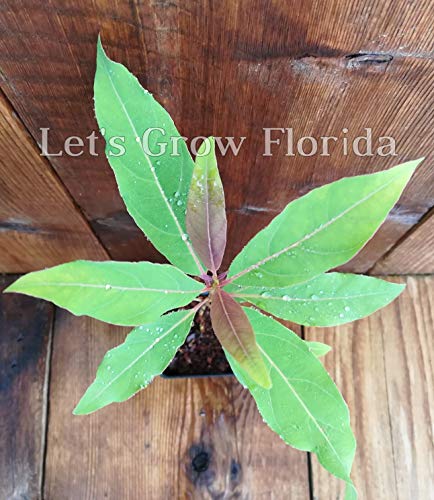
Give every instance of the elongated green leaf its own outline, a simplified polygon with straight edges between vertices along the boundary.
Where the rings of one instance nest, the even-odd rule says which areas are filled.
[[[196,297],[203,287],[200,283],[190,278],[173,266],[156,264],[145,262],[140,263],[75,261],[48,269],[27,274],[16,281],[5,291],[21,293],[48,300],[76,315],[86,315],[110,323],[131,326],[140,325],[154,320],[167,311],[187,304]]]
[[[193,161],[169,114],[155,100],[150,93],[143,89],[138,81],[123,65],[113,62],[106,55],[99,40],[97,54],[97,67],[94,86],[96,115],[100,129],[105,129],[106,147],[106,155],[114,172],[121,195],[131,216],[157,249],[161,252],[175,265],[189,274],[201,274],[203,269],[187,237],[185,226],[185,215],[187,198],[193,170]],[[173,148],[172,137],[176,141],[177,147]]]
[[[213,329],[217,337],[225,350],[229,352],[246,371],[256,383],[264,387],[270,387],[270,378],[261,354],[256,343],[254,332],[246,315],[239,304],[228,294],[220,289],[216,289],[213,294],[210,311]]]
[[[265,421],[288,444],[298,449],[316,453],[319,461],[328,471],[347,482],[347,498],[355,498],[355,491],[350,478],[350,474],[355,451],[355,440],[351,429],[348,409],[341,395],[325,369],[303,340],[275,320],[251,309],[244,308],[256,334],[258,344],[270,373],[272,386],[269,390],[259,386],[243,369],[230,354],[226,353],[233,371],[242,384],[250,390]]]
[[[321,357],[325,355],[329,352],[330,352],[332,348],[328,345],[320,342],[312,341],[305,341],[306,345],[307,344],[310,351],[313,354],[317,357]]]
[[[224,193],[217,165],[214,138],[210,137],[202,143],[196,158],[188,200],[186,224],[188,232],[195,250],[207,268],[215,273],[220,268],[226,244],[227,223],[226,218]]]
[[[371,237],[383,221],[397,200],[421,159],[397,166],[389,170],[368,175],[345,178],[314,190],[289,204],[270,224],[253,238],[234,260],[229,270],[229,275],[237,284],[258,286],[279,287],[306,281],[332,268],[344,263],[356,254]]]
[[[237,298],[251,303],[260,308],[278,317],[304,325],[317,326],[333,326],[353,321],[368,315],[390,303],[403,291],[405,285],[391,283],[379,279],[355,274],[327,273],[319,276],[305,283],[282,288],[242,287],[238,288],[233,286],[230,288],[236,290],[232,295]]]
[[[124,401],[149,384],[155,376],[160,374],[168,365],[185,338],[191,326],[194,310],[183,310],[162,316],[154,323],[135,328],[127,337],[123,344],[107,352],[97,372],[96,379],[87,390],[85,394],[75,409],[73,414],[87,414],[95,411],[111,403]]]

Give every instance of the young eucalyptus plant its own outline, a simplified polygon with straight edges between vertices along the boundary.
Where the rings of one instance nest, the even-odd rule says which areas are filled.
[[[45,299],[78,315],[87,315],[109,323],[135,327],[123,343],[106,354],[92,383],[74,410],[74,414],[88,414],[111,403],[124,401],[146,386],[167,367],[189,332],[196,312],[203,307],[209,307],[213,328],[239,381],[251,392],[265,421],[288,444],[301,450],[314,452],[327,470],[347,483],[347,499],[357,495],[350,476],[356,443],[350,426],[349,412],[344,400],[318,358],[330,349],[325,344],[306,342],[272,316],[310,326],[335,326],[364,317],[389,303],[401,293],[404,286],[365,276],[326,272],[350,260],[373,235],[397,200],[419,162],[413,161],[379,173],[342,179],[314,190],[292,202],[245,246],[225,272],[220,272],[226,241],[227,228],[224,193],[217,166],[213,138],[205,139],[193,163],[184,140],[177,141],[178,156],[173,154],[171,138],[181,138],[170,116],[123,66],[109,59],[98,42],[95,84],[95,109],[98,122],[106,137],[125,137],[125,152],[121,157],[116,143],[106,140],[106,153],[128,211],[147,237],[171,264],[75,261],[21,277],[6,290]],[[158,145],[166,144],[162,156],[151,156],[142,143],[143,133],[151,128],[159,128]],[[157,139],[150,135],[149,149],[157,150]]]

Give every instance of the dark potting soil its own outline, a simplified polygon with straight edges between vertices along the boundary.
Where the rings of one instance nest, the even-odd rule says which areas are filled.
[[[204,308],[197,313],[191,329],[184,343],[180,348],[170,364],[164,372],[164,375],[170,377],[196,375],[219,375],[232,373],[228,362],[221,346],[212,329],[209,312],[209,308]]]

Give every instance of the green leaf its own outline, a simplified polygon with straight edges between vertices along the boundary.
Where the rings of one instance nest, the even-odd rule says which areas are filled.
[[[231,294],[238,299],[249,302],[262,309],[278,317],[308,326],[333,326],[353,321],[368,315],[390,303],[403,291],[405,285],[391,283],[376,278],[353,274],[327,273],[319,276],[305,283],[282,288],[238,287],[232,285],[229,290],[236,290]]]
[[[187,237],[185,225],[186,203],[194,165],[185,143],[176,128],[169,114],[159,105],[148,91],[144,90],[136,78],[122,65],[112,61],[106,56],[99,39],[97,51],[97,67],[94,85],[96,117],[100,128],[105,129],[106,147],[106,155],[115,174],[120,193],[130,214],[156,248],[166,256],[170,262],[189,274],[201,274],[204,270]],[[164,131],[150,131],[148,149],[144,148],[143,134],[150,128],[158,128]],[[171,138],[177,139],[177,150],[172,147]],[[166,150],[161,156],[150,156],[160,152],[160,146]],[[120,149],[116,144],[124,146],[124,154],[119,155]]]
[[[131,326],[140,325],[154,320],[167,311],[187,304],[198,295],[203,288],[202,284],[189,277],[173,266],[148,263],[75,261],[44,270],[30,273],[20,278],[8,288],[6,292],[16,292],[48,300],[78,316],[85,315],[113,324]]]
[[[312,341],[305,341],[311,353],[315,355],[317,358],[325,355],[329,352],[330,352],[332,348],[328,345],[320,342]]]
[[[263,359],[256,343],[254,331],[248,319],[241,306],[228,294],[218,288],[213,291],[210,312],[213,329],[217,337],[225,350],[231,354],[256,383],[264,387],[270,387],[271,381]]]
[[[309,349],[308,345],[294,333],[289,330],[275,320],[249,308],[244,308],[255,332],[258,344],[270,373],[272,386],[269,390],[259,386],[227,352],[228,359],[235,374],[242,384],[250,390],[265,421],[288,444],[298,449],[316,453],[319,461],[328,471],[347,482],[348,499],[355,497],[355,491],[350,478],[350,474],[355,452],[355,441],[350,425],[349,411],[337,388],[321,363]]]
[[[215,152],[215,145],[214,138],[210,137],[202,143],[196,158],[191,185],[189,193],[186,220],[188,233],[191,239],[194,248],[207,268],[214,273],[220,268],[226,244],[227,223],[226,219],[224,191],[219,174]]]
[[[397,200],[417,166],[423,160],[415,160],[385,171],[369,175],[344,178],[336,182],[323,186],[292,202],[264,229],[258,233],[236,257],[229,269],[229,275],[237,284],[272,287],[280,287],[306,281],[332,268],[344,263],[354,256],[373,235]]]
[[[87,414],[95,411],[111,403],[124,401],[149,384],[155,376],[161,374],[168,365],[185,338],[190,328],[195,311],[191,309],[171,313],[161,317],[154,323],[135,328],[127,337],[124,343],[107,352],[97,371],[96,379],[87,390],[75,409],[73,414]]]

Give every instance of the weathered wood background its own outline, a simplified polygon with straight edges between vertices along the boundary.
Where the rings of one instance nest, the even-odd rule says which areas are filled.
[[[41,128],[50,128],[50,152],[60,151],[68,135],[87,136],[97,128],[93,112],[92,89],[98,32],[110,56],[126,65],[173,115],[182,135],[247,136],[239,156],[219,158],[229,211],[229,241],[226,263],[291,200],[320,185],[346,176],[377,171],[407,160],[425,156],[425,160],[381,230],[345,269],[382,274],[434,274],[433,104],[434,4],[431,0],[302,1],[298,0],[207,0],[1,0],[0,11],[0,272],[20,273],[79,258],[133,260],[161,260],[128,216],[99,143],[99,155],[40,157]],[[126,330],[84,318],[76,318],[45,303],[21,296],[0,294],[0,499],[98,500],[103,499],[249,499],[334,500],[343,498],[342,484],[330,478],[309,454],[291,450],[263,423],[250,396],[233,378],[157,380],[138,396],[121,405],[112,405],[89,417],[72,417],[71,410],[91,381],[104,352],[122,340]],[[388,308],[354,324],[328,329],[307,328],[299,334],[334,345],[324,362],[349,403],[358,446],[353,476],[362,500],[431,500],[434,489],[433,409],[434,405],[433,366],[433,277],[407,276],[407,291]],[[350,139],[372,127],[374,141],[387,134],[397,139],[396,158],[345,156],[339,146],[331,150],[331,157],[287,157],[282,147],[271,157],[263,157],[263,127],[293,127],[296,136],[342,136],[345,127]],[[0,278],[0,290],[15,277]]]
[[[50,158],[39,157],[37,144],[41,142],[41,128],[50,128],[50,148],[53,153],[63,149],[64,140],[73,134],[84,138],[97,129],[93,111],[92,84],[95,67],[95,48],[98,31],[110,56],[125,64],[171,113],[182,134],[188,137],[204,135],[247,137],[239,156],[220,158],[230,220],[226,264],[252,236],[289,202],[312,188],[344,176],[377,171],[405,160],[427,157],[381,231],[345,269],[393,273],[434,271],[431,247],[417,244],[433,224],[425,219],[434,202],[432,138],[434,94],[432,90],[434,35],[434,3],[430,0],[300,1],[274,0],[223,1],[109,0],[3,0],[0,7],[0,140],[0,272],[23,272],[80,257],[99,259],[161,259],[132,222],[118,194],[113,175],[102,153],[97,159],[88,153],[76,158],[64,155]],[[263,127],[293,127],[296,136],[343,136],[342,129],[346,126],[350,139],[372,127],[374,140],[389,134],[397,140],[397,157],[345,157],[340,146],[331,149],[331,157],[287,157],[282,147],[271,157],[263,157]],[[418,223],[424,217],[424,223],[419,232]]]

